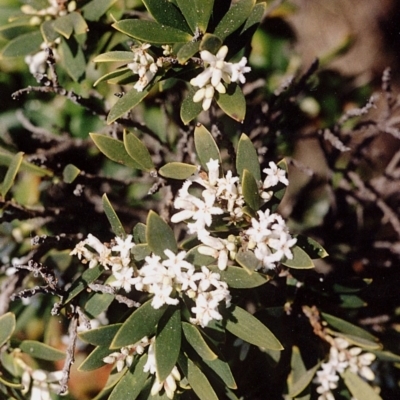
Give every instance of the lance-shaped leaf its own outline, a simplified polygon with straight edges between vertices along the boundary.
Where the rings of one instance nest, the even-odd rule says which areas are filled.
[[[344,382],[354,398],[359,399],[378,400],[382,400],[382,397],[378,395],[376,391],[366,382],[357,375],[350,371],[350,368],[348,368],[340,375],[344,380]]]
[[[63,180],[64,182],[69,184],[73,182],[79,175],[81,171],[81,170],[74,165],[72,164],[67,164],[63,171]]]
[[[157,376],[160,381],[164,381],[171,372],[177,361],[181,346],[181,312],[179,307],[169,306],[168,308],[158,322],[156,336],[154,345]]]
[[[122,238],[126,238],[126,234],[122,224],[110,202],[106,194],[103,194],[102,199],[103,208],[107,217],[107,218],[110,223],[112,230],[116,236],[118,236]]]
[[[154,309],[151,304],[152,299],[150,299],[129,316],[115,335],[110,347],[115,349],[134,344],[146,336],[153,336],[156,331],[157,324],[167,307],[165,306],[158,309]]]
[[[129,155],[126,150],[123,142],[101,134],[93,133],[89,134],[95,144],[103,154],[113,161],[126,166],[137,169],[140,169],[140,166]]]
[[[40,176],[49,176],[49,177],[53,176],[53,172],[45,168],[42,168],[38,166],[23,160],[21,165],[20,168],[21,171],[25,171],[30,172],[36,174]],[[5,151],[3,150],[5,149],[0,149],[0,165],[8,166],[9,167],[12,161],[15,156],[16,155]]]
[[[199,115],[202,110],[202,102],[194,102],[193,97],[195,93],[198,89],[190,85],[187,95],[182,102],[180,113],[181,121],[186,125]]]
[[[7,23],[6,25],[0,26],[0,38],[4,39],[8,41],[14,39],[14,38],[26,33],[35,31],[38,29],[30,24],[31,16],[26,15],[25,17],[18,18],[17,20]]]
[[[95,346],[104,346],[109,347],[115,335],[122,325],[121,323],[117,324],[114,324],[101,327],[82,332],[78,334],[79,338],[85,342]]]
[[[259,189],[256,181],[254,177],[251,172],[244,168],[242,175],[242,186],[243,196],[246,203],[249,206],[255,211],[259,210],[260,204],[260,200]]]
[[[243,133],[240,138],[237,147],[236,168],[238,173],[242,178],[243,172],[246,168],[253,176],[256,181],[261,181],[260,167],[258,159],[258,155],[256,150],[253,144],[250,139],[247,135]]]
[[[178,42],[188,42],[193,38],[189,33],[183,31],[166,25],[162,25],[153,21],[133,19],[128,19],[126,20],[122,20],[113,24],[112,26],[119,31],[127,35],[143,42],[154,44],[174,44]]]
[[[3,182],[0,187],[0,195],[4,198],[13,185],[18,172],[22,163],[23,159],[23,152],[19,152],[13,156],[10,163]]]
[[[78,371],[92,371],[105,366],[107,364],[102,360],[113,352],[113,350],[110,350],[108,346],[98,346],[92,351],[78,367]]]
[[[117,400],[126,399],[133,400],[137,398],[144,387],[148,376],[148,372],[144,372],[143,369],[147,361],[147,354],[144,354],[136,364],[132,365],[127,372],[117,384],[113,390],[108,400]]]
[[[271,331],[255,317],[240,307],[233,305],[230,309],[226,310],[230,313],[226,315],[226,329],[236,336],[249,343],[266,349],[277,350],[282,350],[283,348],[281,344]]]
[[[176,240],[173,232],[170,226],[157,214],[153,211],[150,211],[147,218],[146,227],[146,235],[147,243],[153,253],[163,258],[167,258],[164,251],[168,249],[175,253],[177,252],[178,248]]]
[[[197,396],[202,400],[218,400],[218,397],[204,373],[200,369],[193,361],[186,356],[181,354],[179,358],[179,365],[183,373],[186,377],[191,387]]]
[[[310,258],[314,259],[323,258],[327,256],[328,256],[328,254],[324,248],[317,242],[311,238],[303,235],[297,235],[295,236],[297,240],[296,244],[310,256]]]
[[[185,163],[177,162],[171,162],[166,164],[157,171],[162,176],[168,178],[183,180],[187,179],[194,174],[197,170],[197,166]]]
[[[85,307],[84,307],[86,315],[92,318],[96,318],[100,314],[108,309],[110,305],[113,301],[115,297],[113,294],[107,293],[93,293],[85,304]]]
[[[221,159],[219,150],[217,145],[214,139],[209,131],[202,125],[198,124],[195,129],[194,134],[194,139],[196,151],[201,165],[204,170],[208,172],[207,163],[212,159],[217,160],[221,166]]]
[[[246,103],[245,98],[241,89],[236,83],[233,83],[228,86],[226,93],[216,93],[216,100],[219,107],[229,116],[233,119],[241,123],[243,122],[245,117],[246,111]]]
[[[27,33],[19,36],[7,43],[4,47],[1,52],[1,56],[4,58],[22,57],[32,53],[38,52],[43,41],[42,35],[40,31],[35,31],[37,32]]]
[[[151,156],[147,148],[140,139],[135,136],[134,134],[124,131],[123,139],[125,148],[127,152],[138,165],[140,165],[141,169],[147,171],[154,171],[155,169]]]
[[[89,21],[98,21],[105,13],[111,5],[117,1],[118,0],[93,0],[85,4],[81,9],[82,13],[85,19]]]
[[[255,0],[239,0],[238,2],[234,3],[225,15],[215,29],[214,34],[220,37],[222,41],[232,33],[238,29],[246,20],[250,15],[255,4]]]
[[[129,63],[133,61],[133,58],[134,54],[130,51],[110,51],[112,52],[107,52],[99,55],[94,58],[93,61],[96,62],[116,62]]]
[[[231,370],[228,363],[220,358],[219,356],[219,358],[212,360],[203,359],[203,362],[216,373],[219,377],[225,384],[228,388],[235,389],[237,389],[237,385],[234,378]]]
[[[122,68],[117,69],[106,74],[102,76],[97,80],[94,82],[93,86],[97,86],[100,83],[106,81],[110,84],[113,79],[126,79],[129,77],[133,77],[132,71],[130,68],[126,67],[122,67]]]
[[[198,30],[203,33],[205,33],[207,29],[208,24],[212,11],[214,3],[214,0],[194,0],[190,1],[182,0],[177,0],[177,3],[193,33],[194,33]]]
[[[217,355],[209,346],[197,327],[192,324],[186,322],[182,322],[182,327],[185,337],[188,342],[199,355],[203,360],[213,360],[217,359]]]
[[[44,360],[51,361],[56,361],[64,359],[66,355],[65,353],[59,350],[40,342],[32,340],[25,340],[19,346],[22,351],[28,354],[32,357]]]
[[[0,317],[0,324],[1,328],[0,331],[0,347],[2,347],[9,339],[14,331],[16,324],[15,316],[12,312],[8,312]]]
[[[221,271],[217,266],[209,266],[208,268],[212,271],[219,274],[221,279],[227,283],[229,287],[234,288],[241,289],[257,287],[262,285],[268,282],[271,279],[262,275],[257,272],[251,272],[241,267],[229,266],[225,270]]]
[[[184,17],[178,8],[171,2],[167,0],[143,0],[143,2],[149,12],[159,24],[169,26],[190,33],[190,29]]]
[[[68,40],[74,31],[77,35],[86,33],[88,29],[85,19],[77,12],[72,12],[60,17],[59,17],[54,21],[53,26],[54,30],[59,33]]]
[[[295,246],[291,248],[291,250],[293,257],[291,260],[285,258],[281,263],[286,266],[295,269],[310,269],[314,268],[314,265],[312,260],[308,255],[306,252],[296,245]]]

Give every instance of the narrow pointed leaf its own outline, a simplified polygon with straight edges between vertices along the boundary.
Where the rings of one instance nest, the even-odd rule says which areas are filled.
[[[0,317],[0,327],[1,325],[0,334],[0,347],[2,347],[9,339],[13,333],[16,325],[16,321],[15,316],[12,312],[8,312]]]
[[[147,361],[147,354],[143,354],[137,363],[132,366],[117,384],[113,390],[108,400],[119,400],[126,399],[133,400],[137,398],[144,387],[148,376],[148,372],[144,372],[143,369]]]
[[[78,334],[79,338],[85,342],[95,346],[102,346],[109,347],[115,335],[122,325],[121,323],[117,324],[109,325],[97,328],[82,332]]]
[[[281,344],[271,331],[255,317],[243,309],[237,306],[233,306],[227,311],[230,312],[227,316],[226,325],[226,329],[234,335],[249,343],[266,349],[277,350],[282,350],[283,348]]]
[[[106,81],[110,83],[110,80],[119,78],[121,79],[125,79],[132,75],[132,71],[127,67],[123,67],[116,70],[110,72],[104,75],[94,82],[93,86],[97,86],[100,83]]]
[[[3,182],[1,186],[0,195],[4,198],[13,185],[18,172],[20,168],[21,164],[23,160],[23,152],[17,152],[19,153],[15,154],[11,160],[9,167],[7,171]]]
[[[194,102],[193,97],[195,93],[198,89],[190,85],[187,95],[182,102],[180,113],[181,120],[186,125],[199,115],[203,111],[202,106],[202,102]]]
[[[262,2],[255,5],[252,10],[251,13],[247,19],[241,33],[242,34],[248,30],[255,27],[256,26],[261,22],[264,16],[266,9],[267,4],[266,2]]]
[[[125,238],[126,234],[122,224],[111,204],[106,194],[103,194],[102,199],[103,208],[108,220],[110,223],[112,230],[116,236],[123,238]]]
[[[113,301],[115,297],[113,294],[107,293],[93,293],[85,304],[85,312],[88,317],[92,319],[95,318],[108,309],[110,305]]]
[[[20,344],[19,348],[24,352],[34,358],[50,361],[56,361],[64,359],[66,355],[65,353],[59,350],[40,342],[32,340],[25,340]]]
[[[40,31],[35,31],[37,32],[27,33],[19,36],[7,43],[4,47],[1,52],[1,57],[6,58],[21,57],[29,54],[38,52],[43,41],[42,35]]]
[[[297,235],[295,236],[297,240],[296,244],[310,256],[310,258],[314,259],[323,258],[327,256],[328,256],[328,254],[324,248],[317,242],[311,238],[301,235]]]
[[[203,362],[216,373],[219,378],[223,381],[228,388],[233,389],[237,389],[237,385],[234,378],[231,370],[228,363],[220,358],[216,358],[218,359],[212,360],[203,359]]]
[[[354,374],[348,367],[341,375],[344,380],[344,382],[354,398],[359,399],[378,400],[382,400],[382,397],[378,395],[372,387],[366,382],[356,374]]]
[[[134,55],[132,52],[128,51],[110,51],[112,52],[107,52],[99,55],[94,58],[93,61],[98,63],[101,62],[118,62],[129,63],[133,61],[133,57]]]
[[[239,28],[246,20],[250,15],[255,4],[255,0],[240,0],[232,5],[215,29],[214,34],[218,36],[223,40],[228,36]]]
[[[146,227],[147,225],[146,233],[147,243],[153,253],[163,258],[167,257],[164,252],[164,251],[168,249],[175,253],[177,252],[178,248],[176,240],[173,232],[170,226],[157,214],[153,211],[150,211],[147,218]]]
[[[190,1],[184,0],[177,0],[177,3],[193,33],[194,33],[198,30],[205,34],[214,4],[214,0],[194,0]]]
[[[235,83],[233,83],[228,86],[226,93],[216,93],[216,100],[218,105],[228,116],[237,121],[241,123],[243,122],[245,117],[246,111],[246,101],[242,91],[240,87]]]
[[[260,166],[257,152],[253,144],[250,139],[247,135],[243,133],[240,138],[237,147],[236,167],[238,174],[242,177],[244,169],[247,169],[253,176],[256,181],[260,181],[261,179]]]
[[[314,268],[314,265],[312,260],[308,255],[306,252],[296,245],[290,249],[293,255],[293,257],[291,260],[287,259],[281,261],[282,264],[288,267],[295,269],[310,269]]]
[[[146,336],[153,336],[156,331],[156,326],[167,307],[165,306],[158,309],[154,309],[151,304],[152,299],[150,299],[129,316],[115,335],[110,347],[115,349],[134,344]]]
[[[187,179],[194,174],[197,170],[197,166],[189,164],[178,162],[172,162],[166,164],[157,171],[162,176],[168,178],[183,180]]]
[[[204,374],[194,362],[182,354],[179,358],[179,365],[187,379],[191,387],[200,400],[218,400],[218,397],[215,392],[207,378]]]
[[[166,25],[162,25],[153,21],[133,19],[128,19],[126,20],[122,20],[113,24],[112,26],[119,31],[129,36],[141,41],[153,44],[174,44],[178,42],[189,42],[193,37],[188,33],[183,31]]]
[[[154,343],[156,364],[157,376],[160,381],[164,381],[171,372],[177,361],[181,346],[181,312],[179,307],[169,306],[165,313],[163,315],[158,323],[157,328],[155,343]]]
[[[22,172],[23,171],[31,172],[40,176],[49,176],[49,177],[53,176],[53,172],[45,168],[42,168],[36,165],[23,160],[20,168]],[[0,149],[0,165],[8,166],[9,167],[12,161],[15,156],[16,155],[8,152],[5,152],[4,149]]]
[[[0,377],[0,384],[11,388],[14,389],[18,390],[22,390],[26,387],[20,383],[18,383],[10,382],[2,378],[1,374]]]
[[[259,210],[260,204],[260,198],[259,189],[256,181],[254,177],[251,172],[244,168],[242,175],[242,184],[243,196],[246,203],[249,206],[255,211]]]
[[[150,154],[147,148],[140,139],[133,134],[125,131],[123,137],[124,145],[127,152],[138,165],[140,165],[142,170],[149,171],[154,171],[155,168]]]
[[[195,129],[194,135],[194,139],[196,151],[201,165],[204,170],[208,172],[207,164],[211,159],[218,160],[221,165],[221,159],[219,150],[217,145],[214,139],[209,131],[202,125],[198,124]]]
[[[217,266],[208,266],[210,270],[219,274],[221,279],[222,280],[227,283],[229,287],[238,289],[251,288],[257,287],[267,283],[270,279],[264,276],[257,272],[252,273],[241,267],[229,266],[225,270],[221,271]]]
[[[143,0],[143,2],[149,12],[159,24],[169,26],[190,33],[190,29],[184,17],[178,8],[171,2],[167,0]]]
[[[105,366],[107,364],[102,360],[106,357],[112,353],[113,351],[108,348],[108,346],[98,346],[92,351],[78,367],[78,371],[92,371]]]
[[[218,357],[209,346],[202,335],[197,327],[192,324],[186,322],[182,322],[182,328],[186,339],[193,348],[199,355],[203,360],[214,360]]]
[[[101,134],[93,133],[89,133],[91,138],[100,151],[110,159],[118,163],[135,169],[140,169],[140,166],[129,155],[125,149],[123,142]]]
[[[86,20],[91,21],[98,21],[106,12],[117,0],[93,0],[84,5],[81,9],[83,15]]]

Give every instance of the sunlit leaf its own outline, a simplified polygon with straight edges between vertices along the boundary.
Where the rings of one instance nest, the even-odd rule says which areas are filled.
[[[199,355],[203,360],[215,360],[218,356],[214,352],[209,346],[197,327],[190,323],[182,322],[182,327],[185,337],[188,342]]]
[[[194,139],[196,151],[201,165],[204,170],[208,172],[207,164],[211,159],[216,160],[221,164],[221,159],[219,150],[216,144],[214,139],[209,131],[202,125],[198,124],[195,129],[194,135]]]
[[[242,177],[244,169],[247,169],[253,176],[256,181],[261,181],[260,166],[257,152],[253,144],[250,139],[247,135],[243,133],[240,137],[237,147],[236,167],[238,174]]]
[[[328,254],[324,248],[316,241],[309,237],[308,237],[301,235],[296,235],[294,236],[297,240],[296,245],[300,247],[303,250],[313,259],[323,258],[327,256],[328,256]]]
[[[226,329],[234,335],[249,343],[263,348],[275,350],[282,350],[283,348],[281,344],[269,329],[256,318],[248,312],[237,306],[233,305],[227,310]]]
[[[2,183],[0,187],[0,195],[4,198],[13,185],[16,178],[18,172],[22,163],[23,157],[24,152],[19,152],[13,156],[10,163],[3,182]]]
[[[189,164],[178,162],[171,162],[166,164],[158,170],[158,173],[165,178],[169,178],[183,180],[187,179],[194,174],[197,170],[197,166]]]
[[[131,37],[144,42],[154,44],[174,44],[178,42],[187,42],[191,40],[192,36],[186,32],[166,25],[162,25],[154,21],[133,19],[128,19],[126,20],[122,20],[113,24],[112,26],[119,31]]]
[[[241,89],[237,84],[233,83],[228,86],[226,93],[216,93],[216,101],[219,107],[229,116],[233,119],[237,121],[242,123],[244,120],[246,112],[246,103],[245,98]]]
[[[240,267],[228,266],[225,270],[221,271],[217,266],[209,266],[208,268],[214,272],[219,273],[221,280],[227,283],[229,287],[234,288],[240,289],[257,287],[262,285],[268,282],[270,278],[264,276],[255,271],[252,273],[245,269]]]
[[[292,255],[293,257],[294,258],[290,259],[285,258],[281,263],[286,266],[295,269],[310,269],[314,268],[314,265],[311,259],[306,252],[296,245],[291,248]]]
[[[16,321],[14,313],[10,312],[7,312],[7,313],[1,316],[0,317],[0,327],[1,325],[0,334],[0,347],[2,347],[9,339],[13,333],[16,325]]]
[[[109,347],[115,335],[122,325],[121,323],[115,324],[104,326],[86,331],[78,333],[79,338],[85,342],[95,346],[102,346]]]
[[[43,37],[45,41],[49,43],[53,42],[60,37],[60,35],[54,28],[54,20],[49,20],[43,22],[40,27],[41,32]]]
[[[344,380],[344,382],[354,398],[359,399],[378,400],[382,400],[382,397],[378,395],[378,393],[366,382],[356,374],[350,371],[350,368],[347,368],[343,373],[342,371],[341,376]]]
[[[81,171],[81,170],[74,165],[72,164],[67,164],[63,171],[63,180],[64,182],[69,184],[73,182],[79,175]]]
[[[112,51],[110,52],[104,53],[97,56],[92,60],[95,62],[119,62],[128,63],[133,61],[133,58],[134,54],[130,51]]]
[[[32,340],[25,340],[20,344],[19,348],[24,352],[34,358],[50,361],[56,361],[64,359],[66,355],[64,352],[59,350],[40,342]]]
[[[105,363],[104,363],[103,359],[113,352],[113,351],[108,348],[108,346],[99,346],[94,349],[85,359],[78,367],[78,371],[92,371],[105,366],[107,364]]]
[[[235,258],[236,263],[237,262],[250,273],[251,273],[257,270],[260,266],[260,260],[257,259],[252,251],[248,250],[244,250],[240,249],[237,254]]]
[[[24,389],[24,385],[20,383],[17,383],[8,381],[5,379],[0,375],[0,384],[13,389],[20,390]]]
[[[147,171],[154,171],[154,165],[150,154],[147,148],[140,139],[136,137],[133,133],[131,133],[124,131],[123,140],[125,148],[130,157],[141,167],[140,169]]]
[[[54,21],[53,25],[53,29],[59,33],[68,40],[74,31],[77,35],[85,33],[88,29],[85,19],[77,12],[71,12],[67,14],[59,17]]]
[[[198,30],[205,34],[214,4],[214,0],[194,0],[190,1],[182,0],[176,0],[179,7],[186,19],[186,20],[192,31],[194,33]]]
[[[1,57],[6,58],[21,57],[29,54],[38,52],[43,41],[43,38],[40,31],[35,31],[37,32],[32,32],[21,35],[15,38],[6,44],[3,48],[1,52]]]
[[[97,86],[100,83],[106,81],[110,84],[113,79],[125,79],[129,77],[133,77],[132,71],[130,68],[126,67],[122,67],[108,73],[102,76],[98,79],[97,79],[93,85],[93,86]]]
[[[98,21],[101,17],[117,0],[91,0],[91,1],[84,5],[81,9],[83,15],[86,20],[91,21]]]
[[[179,63],[183,65],[185,63],[199,51],[199,48],[200,42],[197,41],[195,42],[190,41],[192,42],[185,43],[179,50],[177,54],[177,56]],[[200,108],[200,110],[196,115],[202,110]],[[194,103],[198,105],[200,103]],[[191,99],[193,96],[192,94]],[[194,95],[194,90],[193,93]],[[201,107],[201,102],[200,105]]]

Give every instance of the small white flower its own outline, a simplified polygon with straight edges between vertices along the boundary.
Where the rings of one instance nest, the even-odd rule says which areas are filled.
[[[246,57],[242,57],[242,59],[237,63],[231,64],[231,81],[234,82],[240,81],[243,85],[246,81],[246,79],[243,74],[250,72],[252,67],[246,66],[247,62],[247,58]]]
[[[172,369],[172,371],[171,372],[164,381],[159,381],[157,375],[156,376],[155,381],[152,387],[151,391],[151,395],[154,396],[159,393],[162,389],[164,389],[166,394],[169,399],[173,399],[176,388],[177,388],[176,381],[180,381],[181,377],[179,372],[176,366]]]
[[[263,188],[266,189],[277,185],[279,182],[287,186],[289,184],[288,180],[286,176],[286,171],[280,168],[273,162],[269,162],[269,167],[271,168],[267,168],[263,169],[263,171],[267,176],[264,181],[263,184]]]
[[[120,288],[122,287],[128,294],[131,290],[131,286],[134,285],[138,281],[133,278],[132,277],[134,271],[133,268],[129,267],[123,267],[118,271],[114,271],[113,274],[114,278],[115,276],[115,281],[111,282],[109,285],[115,287]]]
[[[119,252],[122,259],[128,258],[129,260],[130,256],[130,251],[135,245],[136,244],[132,242],[132,235],[126,235],[128,236],[124,239],[119,237],[115,237],[115,240],[117,244],[112,247],[112,251],[117,252]]]

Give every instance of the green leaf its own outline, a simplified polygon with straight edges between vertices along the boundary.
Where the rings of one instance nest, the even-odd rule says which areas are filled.
[[[265,14],[267,4],[266,2],[262,2],[255,5],[252,10],[251,13],[247,19],[243,28],[241,32],[241,34],[259,24],[262,20]]]
[[[146,336],[151,337],[156,331],[156,326],[161,317],[164,313],[167,307],[165,306],[158,309],[154,309],[151,304],[152,299],[150,299],[129,316],[118,331],[111,344],[111,348],[115,349],[134,344]]]
[[[150,255],[152,251],[151,250],[147,243],[140,243],[142,244],[138,244],[132,248],[132,254],[134,255],[134,259],[137,261],[141,261],[145,259],[146,257]]]
[[[165,178],[169,178],[183,180],[187,179],[191,176],[197,171],[197,167],[194,165],[178,162],[171,162],[166,164],[158,170],[158,173]]]
[[[182,14],[178,8],[171,2],[167,0],[142,0],[144,4],[149,12],[159,24],[169,26],[190,33],[190,30]]]
[[[239,263],[239,265],[240,265],[247,270],[249,274],[254,272],[259,268],[260,264],[260,260],[257,259],[252,251],[239,249],[239,250],[235,258],[235,261]]]
[[[0,384],[1,384],[8,387],[18,390],[22,390],[26,387],[24,385],[20,383],[16,383],[8,381],[2,378],[1,374],[0,377]]]
[[[226,93],[220,93],[216,92],[216,101],[219,107],[229,116],[233,119],[243,124],[246,112],[246,101],[242,91],[240,87],[235,83],[233,83],[228,86]]]
[[[251,172],[244,168],[242,175],[242,186],[243,196],[246,203],[249,206],[255,211],[259,210],[260,204],[260,198],[258,185]]]
[[[216,54],[222,45],[222,41],[221,40],[218,36],[208,33],[206,33],[201,40],[199,49],[200,51],[205,50],[206,50],[213,54]]]
[[[190,41],[192,42],[185,43],[179,50],[177,54],[177,57],[180,64],[183,65],[193,56],[199,51],[199,48],[200,42],[197,41],[195,42]],[[193,103],[198,105],[200,103]],[[193,98],[193,94],[191,97]],[[194,90],[193,93],[194,95]]]
[[[239,289],[251,288],[258,287],[268,282],[270,278],[264,276],[257,272],[252,272],[240,267],[230,266],[226,269],[222,271],[216,266],[209,266],[208,268],[212,271],[218,273],[220,276],[221,280],[227,283],[229,287]]]
[[[321,313],[322,316],[329,325],[343,333],[362,338],[368,341],[373,342],[377,342],[377,338],[365,330],[342,319],[332,315],[325,313]]]
[[[212,360],[203,359],[203,362],[217,374],[220,379],[224,382],[227,387],[233,389],[237,389],[237,385],[234,378],[228,363],[224,361],[220,358],[216,358],[218,359]]]
[[[5,176],[4,180],[1,185],[0,190],[0,195],[4,198],[13,185],[18,172],[20,168],[21,164],[23,160],[23,152],[19,152],[15,154],[11,160],[10,164]]]
[[[181,355],[178,362],[180,367],[187,379],[191,387],[197,396],[202,400],[218,400],[218,398],[206,376],[204,374],[194,362],[185,356]]]
[[[63,38],[59,47],[58,48],[60,51],[63,62],[64,67],[70,76],[74,81],[78,81],[82,77],[85,72],[86,68],[86,62],[83,50],[79,43],[76,40],[74,36],[67,40]]]
[[[188,251],[185,257],[186,260],[192,264],[196,266],[208,266],[216,261],[217,260],[213,257],[208,255],[201,254],[198,250],[199,246],[195,246]]]
[[[202,106],[202,102],[194,102],[193,97],[198,88],[196,88],[190,85],[188,92],[183,101],[181,106],[180,115],[182,122],[186,125],[199,115],[203,111]]]
[[[195,129],[194,134],[194,138],[195,146],[198,158],[202,167],[205,171],[209,171],[206,164],[212,159],[217,160],[221,166],[221,159],[219,150],[215,141],[210,132],[202,125],[198,124]]]
[[[108,220],[110,223],[112,230],[116,236],[123,238],[125,238],[126,234],[122,224],[116,213],[109,200],[106,194],[103,194],[102,199],[103,208]]]
[[[98,21],[105,12],[109,9],[111,5],[115,3],[118,0],[93,0],[85,4],[81,9],[82,13],[85,19],[89,21]]]
[[[115,297],[113,294],[105,293],[93,293],[88,300],[85,305],[84,309],[86,314],[91,318],[96,318],[98,315],[107,310],[110,305],[113,301]]]
[[[40,27],[40,30],[44,39],[47,43],[49,43],[53,42],[60,37],[60,35],[54,28],[54,20],[47,20],[42,23]]]
[[[208,24],[213,8],[214,0],[194,0],[190,1],[184,0],[177,0],[177,3],[193,33],[194,33],[199,29],[202,34],[206,32]]]
[[[311,238],[303,235],[296,235],[295,237],[297,240],[296,245],[300,247],[303,250],[313,259],[324,258],[324,257],[328,256],[328,254],[324,248],[317,242]]]
[[[282,264],[288,267],[295,269],[310,269],[314,268],[314,265],[311,259],[306,252],[296,245],[291,248],[292,255],[293,253],[293,257],[291,260],[287,259],[283,261],[281,261]]]
[[[188,342],[199,355],[203,360],[215,360],[218,356],[214,352],[209,346],[202,335],[197,327],[190,323],[182,322],[182,327],[185,337]]]
[[[9,339],[14,331],[16,325],[16,321],[14,313],[10,312],[7,312],[7,313],[1,316],[0,319],[0,327],[1,325],[0,334],[0,347],[2,347]]]
[[[234,3],[228,11],[224,16],[215,29],[214,34],[220,37],[222,41],[239,28],[246,20],[250,15],[255,4],[255,0],[239,0],[238,2]]]
[[[115,335],[121,327],[123,323],[114,324],[105,326],[78,333],[79,338],[83,341],[92,345],[97,346],[104,346],[109,347]]]
[[[118,100],[111,109],[107,117],[107,123],[110,124],[120,118],[129,111],[142,101],[148,94],[152,88],[159,78],[158,79],[154,79],[143,91],[139,92],[135,89],[132,89],[126,93],[120,98]]]
[[[149,152],[147,148],[140,139],[135,136],[134,134],[124,131],[123,139],[125,148],[127,152],[134,161],[141,167],[140,169],[147,171],[155,171],[155,168]]]
[[[31,16],[27,16],[24,18],[20,18],[17,20],[7,23],[6,25],[0,26],[0,38],[4,39],[7,41],[14,39],[14,38],[27,33],[36,31],[37,27],[30,25]]]
[[[168,308],[158,322],[156,336],[154,346],[156,364],[157,376],[160,381],[164,381],[171,372],[177,361],[181,346],[181,312],[179,307],[169,306]]]
[[[32,340],[25,340],[20,344],[19,348],[24,352],[32,357],[44,360],[51,361],[56,361],[64,359],[66,355],[65,353],[59,350],[40,342]]]
[[[100,264],[95,267],[86,269],[81,276],[74,281],[69,289],[68,289],[66,298],[64,299],[62,304],[65,305],[81,292],[87,288],[89,284],[95,280],[103,273],[104,269]]]
[[[383,351],[371,350],[373,351],[369,351],[377,356],[377,358],[378,358],[383,361],[394,362],[399,363],[400,361],[400,355],[395,354],[389,351]]]
[[[115,369],[113,369],[108,377],[107,381],[100,393],[99,393],[91,400],[108,400],[111,391],[127,372],[124,368],[119,372]]]
[[[162,25],[153,21],[134,19],[128,19],[126,20],[122,20],[113,24],[112,26],[119,31],[140,41],[152,44],[174,44],[178,42],[187,42],[191,40],[192,36],[186,32],[166,25]]]
[[[110,51],[112,52],[107,52],[99,55],[94,58],[93,61],[98,63],[101,62],[118,62],[129,63],[133,61],[133,53],[130,51]]]
[[[91,138],[100,151],[110,159],[120,164],[127,166],[131,168],[139,169],[140,167],[129,155],[125,149],[123,142],[101,134],[93,133],[89,133]]]
[[[147,354],[142,355],[138,362],[130,367],[128,371],[124,376],[118,383],[113,390],[108,400],[118,400],[125,399],[134,400],[137,398],[144,387],[148,376],[148,372],[144,372],[143,369],[147,361]]]
[[[119,78],[117,79],[126,79],[129,77],[133,77],[132,71],[130,68],[126,67],[122,67],[122,68],[117,69],[106,74],[102,76],[94,82],[93,86],[97,86],[100,83],[106,81],[110,84],[112,80]]]
[[[227,315],[226,324],[226,329],[234,335],[249,343],[262,348],[274,350],[282,350],[283,348],[281,344],[271,331],[255,317],[240,307],[234,305],[227,311],[231,313]]]
[[[85,359],[78,367],[78,371],[92,371],[105,366],[106,364],[103,360],[105,357],[112,353],[112,349],[111,351],[108,347],[100,346],[94,349]]]
[[[63,181],[68,184],[72,183],[79,175],[81,171],[81,170],[74,165],[72,164],[67,164],[63,171]]]
[[[250,139],[247,135],[243,133],[240,138],[238,144],[237,148],[236,167],[238,174],[242,177],[244,169],[247,169],[253,176],[256,181],[260,181],[261,179],[260,167],[258,159],[258,155],[256,150],[253,144]]]
[[[135,243],[137,244],[146,243],[146,225],[142,223],[137,223],[133,229],[133,238]]]
[[[178,248],[176,240],[173,232],[170,226],[157,214],[153,211],[150,211],[147,218],[146,227],[146,234],[147,242],[152,252],[162,258],[166,258],[164,251],[168,249],[175,253],[177,252]]]
[[[359,399],[378,400],[382,400],[382,397],[378,395],[372,387],[366,382],[356,374],[352,373],[348,367],[340,376],[344,379],[344,382],[354,398]]]
[[[57,18],[53,24],[53,29],[59,33],[68,40],[74,31],[76,35],[84,34],[88,31],[88,27],[85,20],[78,12],[72,12]]]
[[[27,33],[19,36],[7,43],[2,50],[1,54],[2,58],[9,58],[26,56],[26,55],[40,51],[40,46],[43,42],[43,38],[40,31],[35,31],[37,32]]]

